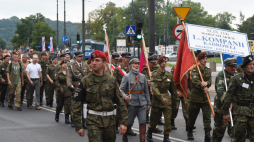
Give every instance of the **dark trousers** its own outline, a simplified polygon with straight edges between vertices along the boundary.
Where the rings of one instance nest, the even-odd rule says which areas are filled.
[[[6,95],[7,87],[8,89],[8,84],[1,84],[0,93],[0,101],[4,101]]]

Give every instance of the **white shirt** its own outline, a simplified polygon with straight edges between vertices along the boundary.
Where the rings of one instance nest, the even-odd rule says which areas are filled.
[[[29,77],[33,79],[41,78],[40,77],[39,73],[42,71],[40,64],[36,63],[36,64],[31,63],[27,65],[26,70],[27,71],[29,72]]]
[[[76,61],[80,68],[81,66],[82,68],[82,62],[80,63]]]

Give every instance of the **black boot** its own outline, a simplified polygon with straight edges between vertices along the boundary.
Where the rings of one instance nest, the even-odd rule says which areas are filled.
[[[161,118],[158,124],[159,125],[164,125],[164,123]]]
[[[192,129],[193,128],[188,128],[188,133],[187,134],[188,140],[194,140]]]
[[[165,135],[164,134],[164,138],[163,142],[171,142],[169,139],[169,134]]]
[[[65,122],[66,124],[70,124],[69,118],[69,114],[65,114]]]
[[[83,128],[86,129],[87,129],[86,120],[84,117],[83,122]]]
[[[55,121],[58,122],[59,122],[59,113],[56,113],[55,116]]]
[[[119,124],[120,123],[116,123],[116,132],[118,135],[119,132],[119,128],[118,130]]]
[[[72,116],[71,118],[71,127],[74,127],[74,123],[72,119]]]
[[[149,114],[147,114],[146,117],[146,124],[149,124],[150,123],[149,118]]]
[[[152,134],[153,133],[148,130],[147,133],[147,141],[149,142],[153,142]]]
[[[5,107],[4,102],[5,101],[1,101],[1,107]]]
[[[175,123],[174,119],[171,119],[171,129],[173,130],[177,130],[177,127],[175,127]]]
[[[205,142],[210,142],[211,139],[210,130],[205,130]]]
[[[132,131],[132,129],[129,129],[128,134],[130,136],[136,136],[137,134]]]
[[[43,104],[43,102],[41,98],[40,100],[40,106],[44,105]]]

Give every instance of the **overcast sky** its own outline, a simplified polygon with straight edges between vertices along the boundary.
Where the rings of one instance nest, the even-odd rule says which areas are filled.
[[[0,19],[7,18],[14,16],[21,18],[23,18],[36,13],[42,13],[44,16],[53,20],[56,20],[56,10],[57,12],[56,6],[57,0],[0,0],[1,3],[0,8]],[[245,19],[252,16],[254,13],[252,4],[254,0],[191,0],[195,2],[200,2],[204,8],[209,14],[216,15],[216,13],[220,13],[226,11],[235,15],[237,19],[234,22],[234,24],[239,23],[239,14],[241,10],[245,16]],[[73,22],[82,22],[82,0],[66,0],[66,20]],[[86,0],[85,5],[85,18],[87,21],[89,12],[110,1],[115,3],[117,7],[126,6],[132,0]],[[58,0],[59,6],[59,20],[62,21],[64,20],[64,0]]]

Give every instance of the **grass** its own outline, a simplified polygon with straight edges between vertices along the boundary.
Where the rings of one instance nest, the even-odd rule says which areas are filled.
[[[211,57],[207,59],[207,63],[209,63],[215,61],[217,62],[215,63],[221,63],[221,61],[220,57],[217,57],[213,58],[215,57]]]
[[[166,67],[167,66],[172,67],[176,65],[174,64],[167,63]]]

